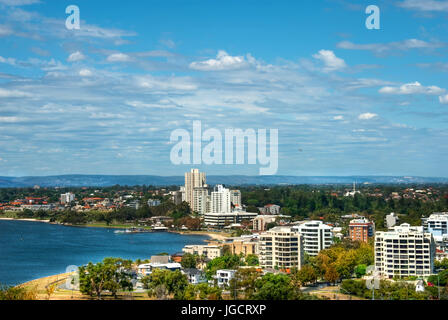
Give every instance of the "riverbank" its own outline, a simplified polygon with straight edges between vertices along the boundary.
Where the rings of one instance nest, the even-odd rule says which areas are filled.
[[[222,232],[224,233],[205,231],[171,231],[182,235],[204,235],[208,236],[212,239],[215,240],[222,241],[231,236],[231,234]]]
[[[0,217],[0,220],[7,220],[20,221],[37,222],[50,223],[50,220],[44,220],[28,218],[22,219],[16,218]]]
[[[134,227],[137,227],[146,230],[151,230],[151,228],[147,226],[140,226],[133,224],[117,224],[95,223],[90,223],[83,225],[61,224],[53,222],[50,222],[50,220],[43,220],[28,218],[21,219],[17,218],[4,217],[0,217],[0,220],[16,221],[39,222],[60,225],[76,227],[97,228],[123,229]],[[210,237],[213,240],[222,241],[231,236],[229,233],[220,232],[200,231],[169,231],[167,232],[175,233],[183,235],[202,235]]]

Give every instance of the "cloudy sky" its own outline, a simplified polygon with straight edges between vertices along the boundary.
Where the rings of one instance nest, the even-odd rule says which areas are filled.
[[[0,0],[0,175],[11,176],[66,174],[138,174],[179,175],[192,166],[170,163],[170,133],[179,127],[191,132],[193,120],[201,120],[203,128],[274,129],[279,129],[279,175],[369,175],[448,176],[448,1],[434,0],[347,1],[343,0],[302,1],[224,0],[178,1]],[[203,165],[198,167],[210,174],[258,174],[259,165]],[[368,30],[365,26],[366,6],[375,3],[381,10],[381,30]],[[65,7],[73,4],[80,8],[81,25],[79,30],[67,30]]]

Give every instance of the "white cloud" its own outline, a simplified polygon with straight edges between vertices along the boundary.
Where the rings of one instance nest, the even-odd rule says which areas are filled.
[[[86,58],[84,54],[82,52],[78,51],[71,53],[67,60],[69,62],[75,62],[83,60]]]
[[[439,100],[441,104],[448,104],[448,93],[447,95],[439,96]]]
[[[346,67],[346,64],[344,60],[340,58],[336,57],[336,56],[333,51],[329,50],[320,50],[318,53],[313,55],[314,58],[323,61],[324,65],[323,71],[328,72],[334,71],[342,69]]]
[[[378,115],[374,113],[363,113],[358,116],[358,119],[363,120],[369,120],[377,117]]]
[[[12,65],[15,65],[16,64],[16,60],[13,58],[3,58],[5,57],[0,56],[0,63],[4,63]]]
[[[382,54],[386,53],[390,51],[406,51],[412,49],[435,49],[439,48],[446,47],[448,44],[443,42],[433,41],[429,42],[417,39],[409,39],[401,41],[386,43],[357,44],[353,43],[349,41],[343,41],[338,43],[336,47],[349,50],[364,50],[371,51],[377,54]]]
[[[213,71],[228,70],[239,69],[244,67],[248,65],[248,63],[243,56],[229,56],[226,51],[220,50],[217,55],[216,59],[212,59],[196,62],[192,62],[189,67],[192,69],[204,71]]]
[[[22,91],[16,90],[9,90],[1,88],[0,89],[0,98],[11,98],[28,97],[32,96],[28,93]]]
[[[190,77],[176,77],[158,78],[150,76],[139,76],[141,77],[136,77],[137,85],[142,88],[154,90],[173,90],[188,91],[197,89],[197,85],[194,83]]]
[[[0,117],[0,122],[9,123],[13,123],[18,122],[24,119],[22,119],[22,118],[10,116],[6,116],[4,117]]]
[[[425,0],[424,1],[420,0],[419,0],[405,0],[405,1],[398,3],[398,6],[408,9],[412,9],[422,11],[447,11],[448,13],[448,1]]]
[[[0,37],[7,36],[13,34],[13,30],[9,27],[5,25],[0,25]]]
[[[88,69],[82,69],[79,71],[79,75],[84,77],[88,77],[92,75],[92,72]]]
[[[126,54],[122,53],[116,53],[112,54],[107,57],[107,61],[112,62],[126,62],[131,60],[130,56]]]
[[[380,93],[389,94],[420,94],[435,95],[439,95],[445,92],[446,90],[436,86],[422,86],[419,82],[415,82],[413,83],[408,83],[403,85],[399,87],[386,86],[380,89],[379,91]]]
[[[339,116],[335,116],[334,115],[333,120],[344,120],[344,117],[341,115],[337,115]]]
[[[9,6],[20,6],[33,4],[40,3],[40,0],[0,0],[0,4],[3,4]]]

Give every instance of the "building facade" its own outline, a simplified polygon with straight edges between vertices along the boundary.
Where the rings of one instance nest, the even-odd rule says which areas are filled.
[[[211,260],[215,258],[223,256],[222,255],[222,247],[217,245],[187,245],[181,250],[185,253],[187,253],[200,256],[205,256],[206,258]]]
[[[230,198],[231,204],[235,207],[242,207],[241,192],[240,190],[230,190]]]
[[[285,227],[275,227],[260,235],[259,246],[259,256],[260,266],[263,268],[278,268],[283,270],[286,269],[296,268],[300,269],[303,264],[304,252],[302,246],[302,236],[290,227]]]
[[[325,224],[321,221],[307,221],[291,228],[298,232],[302,235],[303,239],[303,249],[308,255],[312,256],[316,256],[322,250],[327,248],[331,246],[333,242],[332,240],[333,236],[332,231],[332,227]]]
[[[221,185],[216,185],[211,193],[210,202],[211,200],[211,208],[210,212],[215,213],[224,213],[231,212],[231,195],[230,190]]]
[[[408,224],[402,224],[386,232],[376,232],[375,243],[375,268],[381,277],[392,278],[395,276],[402,278],[412,276],[428,276],[433,274],[435,253],[435,243],[432,234],[428,232],[424,232],[423,227],[412,227]]]
[[[205,173],[201,173],[198,169],[191,169],[191,171],[186,173],[185,174],[185,201],[189,204],[191,208],[194,208],[194,188],[201,187],[206,187],[206,177]]]
[[[432,234],[435,240],[436,246],[439,251],[448,252],[448,212],[442,212],[438,213],[434,213],[427,218],[422,218],[422,224],[424,232],[428,232]]]
[[[374,222],[370,221],[365,218],[360,218],[362,219],[355,219],[350,221],[349,228],[349,234],[352,241],[358,241],[365,242],[367,243],[369,238],[373,237],[375,232],[375,227]]]
[[[204,216],[204,222],[206,225],[220,228],[224,227],[228,225],[239,223],[245,220],[251,221],[257,217],[258,213],[253,213],[241,211],[236,212],[220,213],[206,213]]]

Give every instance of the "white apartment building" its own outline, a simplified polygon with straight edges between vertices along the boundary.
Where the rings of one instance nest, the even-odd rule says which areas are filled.
[[[312,256],[316,256],[322,250],[328,248],[332,245],[333,241],[332,227],[325,224],[321,221],[307,221],[295,226],[291,228],[298,232],[302,235],[303,239],[303,249],[308,255]]]
[[[232,204],[236,207],[237,207],[241,208],[242,206],[241,195],[241,191],[239,190],[230,190],[230,200]]]
[[[244,220],[252,221],[253,219],[257,217],[258,213],[253,213],[242,211],[236,211],[238,212],[216,213],[208,213],[204,214],[204,223],[207,225],[221,228],[231,224],[239,223]]]
[[[69,204],[75,200],[75,195],[73,193],[69,192],[68,193],[62,194],[60,196],[60,200],[61,204]]]
[[[191,171],[186,173],[185,174],[185,201],[189,204],[191,208],[194,208],[194,188],[202,187],[206,187],[206,177],[205,173],[201,173],[198,169],[191,169]]]
[[[424,232],[428,232],[432,234],[436,243],[436,248],[444,252],[448,251],[448,212],[441,212],[439,213],[435,213],[431,214],[428,218],[423,218],[422,223]]]
[[[403,224],[397,226],[386,232],[376,232],[375,243],[375,267],[381,277],[392,278],[395,276],[401,277],[416,276],[428,276],[433,273],[435,252],[435,244],[434,239],[431,233],[423,231],[423,227],[412,227],[408,224]]]
[[[216,185],[211,193],[211,208],[210,212],[215,213],[224,213],[231,212],[231,196],[230,190],[221,185]]]
[[[210,199],[208,193],[208,189],[203,187],[195,187],[193,190],[193,205],[192,210],[202,215],[210,211]]]
[[[283,226],[277,226],[261,234],[260,233],[259,248],[259,254],[260,266],[263,268],[273,268],[277,267],[280,269],[287,269],[296,268],[300,269],[303,263],[304,254],[303,256],[302,238],[301,234],[289,227]]]

